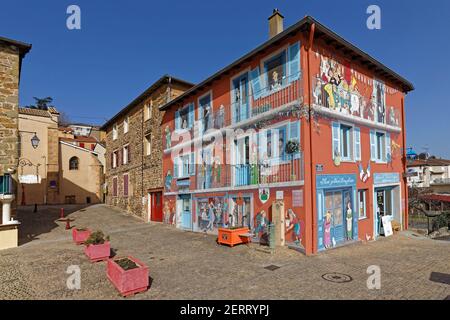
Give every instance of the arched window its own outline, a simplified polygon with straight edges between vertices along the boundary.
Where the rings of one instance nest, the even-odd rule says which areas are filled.
[[[69,164],[69,170],[78,170],[79,164],[79,159],[76,157],[72,157],[71,159],[70,157]]]

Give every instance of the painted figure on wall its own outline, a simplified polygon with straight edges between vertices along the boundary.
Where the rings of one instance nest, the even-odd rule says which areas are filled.
[[[287,237],[288,233],[292,231],[292,235],[294,243],[297,245],[299,245],[301,241],[301,227],[300,222],[298,218],[292,209],[288,209],[286,212],[285,219],[286,228],[285,229],[285,235],[287,240]]]
[[[385,123],[386,118],[385,117],[386,110],[385,103],[386,100],[385,95],[385,84],[379,81],[375,80],[373,82],[373,91],[372,95],[373,99],[372,100],[375,104],[376,109],[377,113],[377,122],[381,123]]]
[[[265,210],[261,210],[257,215],[255,219],[255,228],[253,233],[254,233],[255,238],[257,238],[262,239],[260,238],[264,235],[263,234],[267,233],[267,229],[269,222]]]
[[[324,245],[327,249],[331,247],[331,223],[332,215],[330,211],[328,210],[326,213],[325,219],[324,222]]]
[[[352,238],[352,230],[353,214],[350,201],[347,204],[346,218],[347,240],[351,240]]]
[[[171,134],[169,126],[166,126],[165,130],[166,142],[166,149],[170,149],[171,147]]]
[[[166,191],[171,191],[171,187],[173,178],[170,168],[167,172],[165,179],[165,185]]]
[[[169,224],[171,212],[170,207],[170,205],[168,200],[167,199],[164,203],[163,216],[163,222],[167,224]]]

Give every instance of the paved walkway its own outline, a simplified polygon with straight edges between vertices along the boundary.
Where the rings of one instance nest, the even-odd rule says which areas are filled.
[[[116,209],[102,205],[95,205],[79,211],[73,206],[66,209],[75,220],[74,225],[100,229],[111,236],[112,246],[118,255],[131,254],[148,264],[152,281],[150,290],[127,299],[437,299],[442,300],[450,295],[450,285],[431,281],[430,276],[432,272],[450,275],[450,242],[430,240],[404,233],[374,242],[356,244],[309,257],[288,249],[281,249],[273,255],[253,243],[250,247],[243,245],[232,248],[217,245],[213,236],[181,231],[163,224],[147,224]],[[122,299],[106,277],[106,262],[91,264],[83,253],[83,247],[73,244],[70,231],[64,230],[65,223],[53,221],[59,217],[59,208],[50,207],[33,214],[32,208],[20,209],[19,218],[23,223],[20,248],[0,251],[0,299]],[[81,269],[81,290],[70,290],[66,288],[67,268],[71,265],[79,265]],[[381,290],[368,290],[366,284],[368,276],[366,272],[369,265],[378,265],[381,269]],[[351,277],[351,282],[339,283],[327,281],[322,276],[329,273],[341,273]],[[279,269],[272,271],[263,268],[275,264]]]

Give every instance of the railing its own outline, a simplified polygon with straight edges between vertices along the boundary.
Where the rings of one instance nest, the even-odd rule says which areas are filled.
[[[196,165],[197,170],[194,181],[195,189],[205,190],[209,189],[229,187],[238,187],[262,184],[284,183],[298,181],[303,181],[304,177],[303,172],[303,158],[300,153],[296,153],[279,158],[275,158],[268,160],[263,163],[248,164],[230,165]]]
[[[301,72],[296,74],[282,79],[277,83],[272,83],[265,86],[260,90],[256,92],[251,91],[252,83],[248,83],[247,94],[241,94],[237,95],[235,90],[230,92],[232,103],[224,105],[215,105],[216,112],[207,112],[203,110],[204,114],[200,116],[200,119],[195,121],[194,126],[189,129],[192,133],[195,127],[199,133],[204,133],[211,129],[220,129],[241,123],[255,117],[290,104],[303,103],[303,84]],[[264,74],[259,78],[267,82]]]
[[[3,174],[5,175],[0,176],[0,194],[10,195],[13,194],[13,184],[11,175],[7,174]]]
[[[450,178],[437,178],[439,179],[435,179],[430,183],[433,184],[450,184]]]

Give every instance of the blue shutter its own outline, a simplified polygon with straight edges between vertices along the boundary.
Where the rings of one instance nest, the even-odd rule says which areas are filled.
[[[178,109],[175,113],[175,129],[177,130],[181,129],[181,122],[180,113]]]
[[[337,150],[340,154],[340,124],[336,122],[333,122],[332,125],[332,158],[334,161],[336,152]]]
[[[189,109],[188,120],[189,124],[188,122],[188,128],[189,128],[193,127],[194,121],[194,105],[192,102],[190,105],[189,103]]]
[[[190,155],[189,172],[190,175],[195,175],[195,152],[192,152]]]
[[[259,66],[251,71],[250,72],[251,83],[252,87],[253,99],[256,100],[260,98],[263,93],[262,90],[260,75]]]
[[[289,82],[291,82],[299,79],[300,75],[300,43],[298,42],[296,43],[295,43],[289,47]]]
[[[385,154],[385,161],[389,163],[390,163],[392,158],[391,151],[391,140],[390,133],[386,133],[385,138],[386,136],[385,143],[386,147]]]
[[[318,227],[317,233],[318,247],[319,251],[324,249],[324,228],[323,223],[324,225],[323,208],[323,191],[319,190],[317,193],[317,216],[318,222],[317,229]]]
[[[354,141],[355,141],[354,145],[355,151],[354,149],[355,160],[361,160],[361,141],[360,132],[360,128],[356,127],[354,129]]]
[[[353,203],[353,207],[352,226],[352,232],[353,240],[358,240],[358,233],[359,213],[359,209],[358,211],[359,205],[357,197],[357,192],[355,189],[353,192],[353,199],[354,199]]]
[[[376,161],[376,135],[374,130],[370,130],[370,143],[371,157],[371,161]]]

